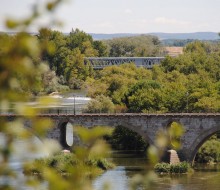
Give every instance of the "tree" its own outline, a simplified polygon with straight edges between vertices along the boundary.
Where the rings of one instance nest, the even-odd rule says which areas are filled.
[[[140,81],[139,81],[130,88],[125,96],[125,103],[127,107],[129,112],[152,112],[159,111],[160,109],[161,98],[160,89],[160,84],[155,81],[149,80],[142,80]]]
[[[40,30],[38,37],[39,40],[43,45],[42,49],[45,49],[42,56],[43,60],[47,62],[51,70],[55,71],[57,76],[64,78],[65,84],[74,89],[78,89],[82,88],[83,84],[87,77],[93,75],[93,70],[91,66],[84,64],[84,57],[93,57],[106,55],[106,46],[100,41],[93,41],[92,36],[78,29],[72,30],[69,35],[64,35],[57,31],[53,31],[45,28]]]
[[[107,45],[109,48],[109,56],[112,57],[140,57],[155,56],[159,56],[161,47],[160,42],[158,38],[154,36],[141,35],[139,36],[129,37],[117,38],[110,40],[104,41]]]
[[[133,64],[122,64],[124,65],[107,67],[100,71],[98,77],[97,75],[96,80],[91,80],[91,79],[87,81],[88,95],[92,97],[103,94],[103,95],[111,97],[114,104],[124,105],[124,104],[122,100],[127,92],[128,88],[134,84],[135,84],[137,80],[145,78],[146,79],[151,77],[150,71],[143,68],[138,68]]]
[[[44,28],[43,28],[39,30],[39,34],[37,36],[42,45],[41,49],[43,50],[42,57],[41,57],[43,61],[47,61],[48,64],[51,70],[58,72],[59,67],[59,63],[56,62],[56,55],[59,54],[60,49],[61,49],[66,46],[66,40],[64,34],[58,31],[54,31],[50,29]]]
[[[97,40],[93,42],[93,46],[95,50],[96,49],[98,52],[98,56],[100,57],[104,57],[108,56],[107,45],[106,45],[101,41],[97,41]]]
[[[86,113],[113,113],[114,111],[114,105],[109,97],[105,97],[104,95],[100,95],[98,96],[94,99],[91,100],[88,104],[84,111]]]

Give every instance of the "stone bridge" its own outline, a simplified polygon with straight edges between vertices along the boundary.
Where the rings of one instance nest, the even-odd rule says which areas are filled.
[[[48,137],[58,140],[64,148],[68,148],[66,140],[66,129],[67,123],[71,123],[73,127],[76,126],[81,126],[89,128],[96,126],[105,126],[116,127],[120,125],[138,133],[144,140],[150,144],[154,144],[157,133],[161,130],[166,130],[169,125],[173,122],[179,123],[183,126],[185,130],[185,134],[181,138],[181,142],[182,146],[179,151],[180,159],[192,162],[198,150],[205,141],[211,136],[216,133],[220,131],[220,113],[213,114],[209,113],[205,114],[193,113],[186,113],[164,114],[135,114],[90,114],[76,115],[72,114],[64,115],[50,114],[41,115],[41,117],[47,117],[51,118],[54,122],[54,128],[48,132]]]
[[[189,114],[118,114],[112,115],[104,114],[100,115],[96,114],[88,115],[53,115],[49,116],[55,121],[55,129],[48,133],[48,137],[58,139],[62,146],[66,147],[66,138],[65,129],[68,122],[75,126],[83,126],[88,128],[96,126],[106,126],[115,127],[120,125],[138,133],[144,140],[150,144],[154,144],[156,135],[159,130],[165,130],[173,122],[179,123],[183,126],[185,130],[185,134],[182,136],[181,141],[182,146],[179,151],[181,156],[181,160],[186,160],[192,162],[198,150],[205,141],[211,136],[216,133],[220,131],[220,114]]]

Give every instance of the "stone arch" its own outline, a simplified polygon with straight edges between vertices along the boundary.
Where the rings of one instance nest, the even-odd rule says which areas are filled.
[[[144,140],[143,136],[135,131],[123,125],[118,125],[114,127],[114,130],[111,136],[107,138],[107,142],[109,141],[113,149],[127,151],[131,151],[140,152],[144,151],[148,148],[150,143],[145,139]]]
[[[147,133],[147,131],[142,131],[140,127],[136,127],[131,124],[126,122],[112,123],[111,119],[110,122],[106,122],[100,125],[100,124],[88,126],[85,126],[81,123],[73,121],[70,120],[70,121],[65,121],[66,125],[69,122],[72,124],[73,128],[77,126],[85,127],[88,128],[92,128],[98,126],[105,126],[114,128],[118,126],[122,126],[132,131],[137,133],[137,134],[141,136],[146,143],[151,145],[154,144],[154,139],[150,138]],[[81,144],[81,141],[79,136],[75,135],[73,135],[74,139],[74,145],[78,145]],[[64,141],[64,145],[66,146],[66,144]],[[62,128],[62,126],[58,127],[61,128]],[[63,146],[62,143],[61,145]],[[61,130],[60,132],[62,132]],[[63,144],[63,141],[62,142]]]
[[[59,132],[60,130],[59,137],[59,142],[61,146],[65,149],[69,149],[70,148],[67,143],[66,138],[66,128],[68,121],[64,122],[62,122],[59,126]]]
[[[172,119],[169,119],[167,123],[166,128],[170,127],[171,124],[175,122],[179,124],[184,127],[183,123],[181,123],[180,119],[174,119],[176,118]]]
[[[197,138],[196,138],[192,144],[192,146],[189,151],[190,154],[189,155],[188,161],[192,162],[193,164],[196,154],[201,146],[205,143],[204,142],[208,140],[211,136],[220,131],[220,127],[214,127],[212,128],[211,128],[205,131],[201,134],[199,134]]]
[[[154,139],[151,139],[147,133],[147,131],[145,131],[141,130],[141,129],[140,127],[136,127],[131,124],[123,122],[118,125],[114,126],[115,127],[116,127],[120,125],[134,132],[135,132],[142,137],[145,142],[150,144],[151,145],[155,144],[154,143]]]
[[[73,125],[69,119],[63,119],[65,120],[61,120],[58,124],[58,135],[59,133],[57,140],[58,140],[60,144],[63,149],[68,149],[68,150],[72,147],[68,145],[66,137],[68,135],[66,134],[67,128],[67,124],[70,123],[73,127]]]

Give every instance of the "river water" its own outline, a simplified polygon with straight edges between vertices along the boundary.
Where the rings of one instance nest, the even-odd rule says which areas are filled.
[[[152,184],[147,187],[142,186],[137,189],[140,190],[148,189],[153,190],[220,190],[220,164],[210,165],[201,164],[194,166],[194,172],[189,174],[169,175],[159,175],[153,180]],[[102,190],[103,184],[110,182],[111,186],[111,190],[128,190],[130,180],[136,175],[139,174],[144,175],[152,171],[153,169],[151,165],[149,165],[147,160],[145,157],[132,154],[128,153],[118,153],[113,156],[112,161],[118,166],[113,170],[108,171],[101,176],[97,178],[95,182],[94,181],[94,186],[96,190]]]

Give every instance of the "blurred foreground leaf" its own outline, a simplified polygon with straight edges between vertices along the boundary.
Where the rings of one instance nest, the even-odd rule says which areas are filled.
[[[113,131],[113,128],[108,127],[96,126],[98,127],[94,127],[92,130],[84,127],[78,127],[74,128],[74,132],[75,132],[79,135],[83,142],[87,143],[85,144],[90,144],[94,143],[94,141],[98,138],[103,137],[105,135],[111,135]]]

